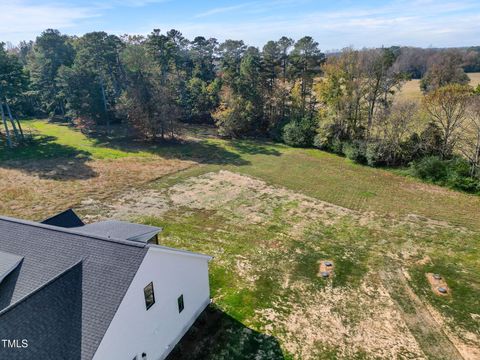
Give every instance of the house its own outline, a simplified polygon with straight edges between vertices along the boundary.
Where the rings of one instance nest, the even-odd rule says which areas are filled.
[[[116,221],[104,221],[86,225],[70,209],[41,223],[0,216],[0,359],[36,359],[155,360],[165,358],[209,303],[208,256],[158,245],[158,235],[162,228]]]

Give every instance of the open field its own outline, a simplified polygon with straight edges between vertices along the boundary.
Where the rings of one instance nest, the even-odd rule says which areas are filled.
[[[402,99],[409,100],[417,100],[421,99],[422,95],[420,88],[420,80],[416,79],[413,79],[404,84],[398,96]],[[475,88],[480,84],[480,73],[467,73],[471,80],[469,84],[470,85]]]
[[[32,120],[27,126],[39,132],[38,144],[25,153],[0,153],[1,214],[39,219],[71,205],[88,220],[114,218],[160,225],[165,229],[160,240],[163,244],[214,255],[211,265],[211,284],[214,303],[206,321],[201,321],[174,353],[174,359],[190,351],[189,358],[232,359],[337,359],[403,358],[408,359],[480,359],[480,198],[430,185],[386,171],[357,165],[343,158],[316,150],[295,149],[271,143],[190,138],[182,144],[125,146],[122,142],[89,139],[68,127]],[[426,273],[441,273],[451,291],[448,296],[439,296],[432,291]],[[321,261],[334,262],[333,275],[326,280],[318,276]]]

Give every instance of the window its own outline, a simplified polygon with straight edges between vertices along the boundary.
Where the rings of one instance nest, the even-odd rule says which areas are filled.
[[[155,298],[154,293],[153,282],[150,282],[144,289],[144,294],[146,306],[147,311],[155,302]]]
[[[178,304],[178,309],[180,314],[184,309],[184,302],[183,293],[177,300]]]

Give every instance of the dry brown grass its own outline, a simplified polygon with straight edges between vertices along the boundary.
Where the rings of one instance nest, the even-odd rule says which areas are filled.
[[[397,95],[400,99],[407,100],[420,100],[422,97],[422,93],[420,89],[420,80],[414,79],[405,83],[401,90]],[[480,83],[480,73],[469,73],[468,75],[471,80],[469,84],[473,87],[477,87]]]
[[[136,187],[166,175],[192,166],[193,162],[178,160],[169,160],[161,158],[151,159],[141,159],[132,157],[113,160],[94,160],[79,164],[76,160],[62,165],[57,159],[32,161],[25,163],[5,164],[0,170],[0,214],[29,219],[40,219],[70,207],[74,207],[86,198],[102,201],[117,193]]]

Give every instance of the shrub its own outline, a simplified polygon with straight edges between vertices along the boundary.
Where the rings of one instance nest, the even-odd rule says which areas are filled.
[[[298,120],[292,121],[285,125],[283,132],[283,139],[286,144],[291,146],[298,147],[311,147],[313,143],[315,132],[316,121],[314,119],[305,118]]]
[[[253,131],[253,124],[255,124],[257,119],[254,106],[250,101],[240,97],[231,96],[226,103],[213,114],[213,117],[218,128],[219,135],[221,136],[233,138],[247,135]]]
[[[343,147],[343,151],[345,155],[348,159],[352,160],[358,163],[366,164],[367,163],[366,154],[366,147],[365,142],[361,141],[355,141],[351,143],[345,143]]]
[[[342,141],[339,139],[333,139],[331,143],[331,150],[332,152],[340,155],[344,155],[344,148],[346,143]]]
[[[480,180],[470,176],[469,168],[469,164],[466,160],[459,157],[455,157],[450,160],[441,160],[439,157],[433,156],[420,159],[412,164],[411,169],[413,175],[425,180],[433,182],[437,184],[446,186],[460,190],[473,193],[480,193]]]
[[[448,167],[448,176],[446,185],[463,191],[472,192],[480,192],[480,180],[476,178],[472,178],[470,175],[470,165],[464,158],[456,157],[451,160],[447,161]]]
[[[315,147],[324,150],[330,150],[330,147],[329,140],[323,133],[319,133],[314,136],[313,145]]]
[[[344,155],[344,151],[343,149],[344,145],[347,140],[344,133],[342,128],[336,123],[324,124],[321,123],[320,127],[317,129],[318,133],[314,138],[314,146],[323,150],[329,151],[337,154]]]
[[[429,123],[419,136],[419,140],[418,147],[420,157],[429,156],[440,156],[442,152],[443,140],[443,135],[441,129],[434,123]]]
[[[366,162],[368,165],[373,167],[378,166],[382,166],[386,164],[387,160],[387,158],[389,155],[385,153],[385,150],[381,143],[377,142],[372,142],[367,144],[365,154]]]
[[[447,163],[436,156],[427,156],[413,163],[411,168],[413,175],[425,180],[436,182],[446,182],[448,175],[448,170]]]

